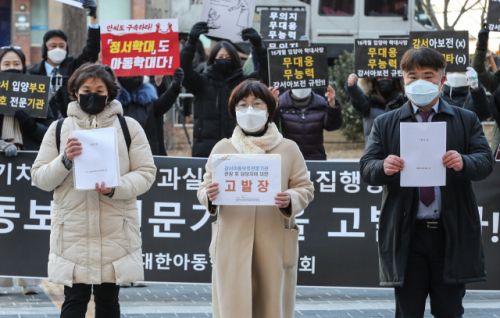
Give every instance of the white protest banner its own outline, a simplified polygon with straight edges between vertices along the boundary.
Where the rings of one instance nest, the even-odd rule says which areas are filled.
[[[84,8],[83,7],[82,5],[85,0],[55,0],[59,2],[60,2],[73,6],[80,8]]]
[[[102,128],[104,129],[82,130],[73,131],[72,136],[78,139],[81,144],[82,149],[82,153],[74,158],[74,184],[76,190],[94,190],[97,182],[100,186],[103,181],[107,189],[120,186],[120,170],[118,154],[115,128]]]
[[[219,184],[219,193],[214,203],[216,205],[248,205],[275,206],[275,195],[282,191],[281,186],[281,155],[277,154],[230,154],[226,155],[212,155],[212,167],[214,175],[213,180]]]
[[[206,21],[211,31],[206,35],[228,39],[232,41],[242,42],[241,31],[252,26],[254,16],[256,0],[204,0],[200,21]]]

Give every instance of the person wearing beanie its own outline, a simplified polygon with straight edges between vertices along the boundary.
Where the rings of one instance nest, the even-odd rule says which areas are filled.
[[[67,107],[70,101],[69,95],[67,89],[67,81],[78,68],[85,63],[90,62],[97,62],[100,51],[100,28],[97,21],[97,6],[94,0],[85,0],[82,5],[87,10],[87,14],[90,18],[90,24],[88,30],[88,34],[87,43],[82,52],[78,57],[68,56],[69,48],[67,35],[62,30],[50,30],[44,35],[41,49],[41,53],[43,60],[28,70],[31,75],[51,76],[50,99],[49,104],[54,115],[59,118],[67,117]]]

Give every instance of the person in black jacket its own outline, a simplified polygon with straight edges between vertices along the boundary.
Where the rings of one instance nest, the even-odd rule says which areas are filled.
[[[12,145],[16,145],[18,150],[39,150],[43,138],[49,126],[55,120],[49,107],[47,107],[47,118],[32,118],[25,110],[21,109],[16,111],[14,116],[4,115],[0,115],[0,150],[4,151],[6,155],[16,155],[17,153]],[[8,72],[26,74],[27,69],[25,56],[21,49],[12,46],[4,48],[0,51],[0,68],[2,72]]]
[[[480,218],[471,182],[485,179],[493,170],[493,157],[476,114],[458,107],[452,107],[439,96],[445,80],[444,72],[447,63],[442,54],[430,48],[422,47],[406,52],[401,61],[405,84],[405,91],[410,101],[397,110],[382,115],[376,118],[360,162],[360,169],[363,180],[371,186],[384,186],[379,224],[379,256],[381,286],[395,286],[396,317],[423,317],[427,298],[430,294],[432,316],[437,317],[463,317],[462,299],[465,294],[465,284],[486,280]],[[401,187],[401,171],[417,167],[408,166],[400,156],[400,123],[418,122],[446,122],[446,152],[441,161],[446,170],[446,186],[436,187]]]
[[[97,62],[100,51],[100,29],[97,21],[96,14],[97,6],[94,0],[86,0],[83,4],[90,17],[90,24],[88,30],[88,34],[87,43],[79,57],[68,56],[68,46],[66,34],[60,30],[50,30],[44,35],[41,52],[43,60],[29,69],[29,73],[34,75],[51,76],[50,101],[50,106],[54,115],[58,118],[67,117],[67,107],[70,101],[67,85],[67,81],[80,66],[88,62]]]
[[[144,83],[144,76],[138,76],[118,77],[118,81],[121,87],[117,100],[122,104],[125,116],[131,117],[138,121],[144,129],[150,145],[153,155],[160,155],[160,148],[158,139],[157,126],[158,118],[161,118],[174,104],[179,94],[184,74],[182,69],[178,68],[174,74],[172,82],[166,91],[158,98],[156,87],[149,83]]]
[[[197,40],[201,34],[208,33],[209,29],[206,22],[199,22],[193,26],[185,48],[181,52],[181,66],[185,73],[183,86],[195,96],[194,117],[194,143],[192,151],[192,157],[209,157],[213,146],[222,139],[231,137],[236,124],[235,120],[231,118],[228,109],[229,98],[233,89],[242,82],[249,78],[267,80],[267,49],[263,46],[261,36],[253,28],[243,29],[242,34],[242,40],[250,40],[259,59],[259,71],[249,75],[244,75],[241,65],[241,60],[234,46],[228,42],[224,41],[217,43],[210,53],[205,71],[201,74],[193,70],[193,58],[195,54]]]
[[[467,72],[446,72],[446,81],[441,96],[448,104],[459,107],[464,108],[476,113],[480,121],[484,121],[490,117],[490,113],[488,107],[488,100],[483,85],[478,80],[478,73],[471,67],[467,67]]]

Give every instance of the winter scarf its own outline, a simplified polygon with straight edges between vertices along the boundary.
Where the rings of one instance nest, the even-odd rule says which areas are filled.
[[[264,154],[270,151],[275,148],[280,144],[283,139],[282,134],[278,130],[274,123],[269,123],[267,132],[261,137],[246,136],[238,125],[236,126],[232,136],[231,141],[233,145],[239,153],[244,154]]]
[[[21,145],[23,144],[23,140],[22,133],[20,128],[19,123],[15,118],[14,116],[4,115],[1,134],[1,139],[13,143],[17,145]]]

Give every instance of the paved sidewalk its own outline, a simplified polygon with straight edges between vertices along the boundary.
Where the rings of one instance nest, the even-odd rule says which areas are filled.
[[[120,295],[122,317],[145,318],[198,317],[211,317],[211,286],[204,284],[195,285],[183,284],[151,284],[147,287],[141,288],[122,288]],[[394,298],[392,289],[321,288],[315,288],[297,287],[296,317],[304,318],[339,317],[394,317]],[[58,318],[61,295],[57,295],[62,290],[55,285],[44,282],[45,291],[41,290],[41,294],[28,296],[23,295],[20,287],[8,288],[0,288],[0,318]],[[465,313],[464,317],[500,317],[500,292],[468,291],[464,301]],[[432,317],[427,309],[426,317]],[[90,318],[94,315],[89,313],[86,317]]]

